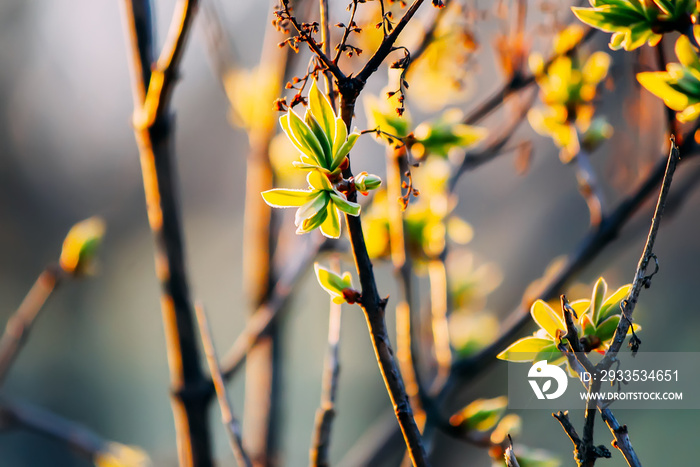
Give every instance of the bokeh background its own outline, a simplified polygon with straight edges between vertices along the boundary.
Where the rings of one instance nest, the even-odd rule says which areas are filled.
[[[71,224],[96,214],[106,218],[108,231],[100,256],[99,275],[63,285],[46,306],[3,389],[4,396],[33,402],[93,428],[105,437],[146,448],[156,465],[175,465],[175,440],[168,395],[168,375],[151,236],[146,218],[138,157],[130,122],[132,102],[119,1],[3,0],[0,6],[0,322],[9,317],[44,266],[58,258],[62,241]],[[177,163],[188,261],[194,296],[206,302],[220,354],[224,352],[242,329],[248,312],[242,287],[242,216],[247,139],[244,132],[228,123],[229,105],[209,61],[201,21],[197,21],[183,64],[182,79],[175,93]],[[518,139],[534,139],[533,161],[527,176],[517,175],[511,155],[506,155],[461,179],[459,212],[476,230],[470,247],[481,260],[498,264],[504,280],[488,300],[488,308],[501,317],[516,306],[528,284],[541,276],[552,259],[570,251],[587,231],[588,211],[577,190],[572,169],[560,163],[551,141],[537,136],[523,123]],[[695,296],[698,279],[698,192],[691,191],[682,207],[665,220],[655,249],[662,266],[651,290],[645,290],[636,317],[643,326],[644,351],[699,351],[696,331],[700,322]],[[315,408],[318,404],[327,328],[327,297],[308,272],[282,321],[281,448],[283,465],[306,465]],[[604,91],[600,110],[616,127],[616,135],[592,156],[610,204],[628,191],[662,153],[664,128],[660,101],[641,94],[632,76],[633,54],[613,53],[614,89]],[[331,458],[337,462],[374,421],[392,412],[371,349],[360,309],[348,307],[343,316],[340,387]],[[637,411],[618,413],[618,419],[630,427],[633,444],[646,465],[692,465],[697,411]],[[222,21],[230,35],[240,67],[255,66],[270,19],[268,3],[238,0],[221,3]],[[579,280],[587,285],[603,274],[613,288],[630,281],[644,241],[649,218],[640,214],[623,231],[620,238],[582,273]],[[0,432],[0,466],[89,466],[60,444],[29,433],[7,430]],[[526,428],[516,442],[551,450],[572,466],[570,442],[548,412],[521,411]],[[480,26],[473,97],[462,105],[466,110],[500,85],[489,38],[502,24],[485,19]],[[442,436],[436,444],[440,465],[489,465],[486,453]],[[498,362],[464,397],[494,397],[505,393],[505,362]],[[381,172],[384,150],[367,136],[356,147],[357,165]],[[222,466],[234,463],[212,405],[216,451]],[[243,371],[229,384],[235,410],[242,415]],[[155,9],[162,39],[174,2],[158,1]],[[381,291],[395,295],[390,265],[378,265]],[[369,85],[376,93],[385,83],[385,73],[380,71]],[[344,4],[333,6],[334,23],[345,19]],[[610,435],[600,424],[595,441],[608,444]],[[496,127],[508,116],[500,113],[486,121]],[[607,49],[602,33],[590,48]],[[625,465],[616,451],[608,466]],[[680,175],[692,172],[695,161],[681,166]],[[635,127],[636,117],[647,119],[643,132]],[[534,12],[528,24],[536,29],[538,17]],[[364,117],[359,111],[357,125],[363,129]],[[578,425],[583,414],[572,412]]]

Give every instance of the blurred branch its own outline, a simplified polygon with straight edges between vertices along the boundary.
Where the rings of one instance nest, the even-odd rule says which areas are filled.
[[[209,397],[200,362],[192,305],[189,293],[174,169],[173,128],[170,105],[181,59],[197,6],[197,1],[181,0],[177,3],[166,42],[156,63],[152,65],[153,27],[148,0],[126,0],[124,11],[132,73],[132,84],[135,103],[134,122],[135,137],[139,148],[149,222],[156,244],[155,258],[157,274],[161,283],[161,301],[171,379],[172,403],[178,442],[178,457],[182,466],[211,466],[212,462],[207,413],[206,409]]]
[[[413,290],[412,277],[413,265],[406,244],[402,203],[402,172],[407,168],[407,155],[405,145],[397,148],[388,146],[386,152],[386,182],[388,213],[389,242],[394,273],[399,286],[399,297],[396,307],[396,317],[397,361],[406,386],[406,391],[418,426],[422,427],[425,417],[420,401],[419,393],[421,389],[418,382],[415,356],[412,350],[412,333],[414,314],[412,310],[412,298]]]
[[[195,309],[203,348],[215,389],[222,416],[222,421],[227,431],[230,444],[238,465],[250,467],[252,464],[242,445],[241,432],[238,420],[234,416],[226,391],[225,385],[221,374],[210,328],[205,311],[201,304],[196,304]]]
[[[325,55],[330,57],[330,39],[331,41],[329,18],[329,9],[328,0],[319,0],[320,25],[322,45],[322,49]],[[330,70],[326,70],[324,74],[327,88],[327,94],[332,107],[335,111],[336,107],[335,99],[336,95],[334,89],[332,72]],[[338,62],[334,60],[334,64]]]
[[[269,328],[286,304],[291,294],[299,281],[308,270],[317,254],[327,244],[325,239],[319,235],[311,237],[300,253],[296,248],[293,255],[287,262],[287,266],[276,282],[269,297],[249,318],[245,328],[224,356],[221,363],[224,379],[231,378],[241,366],[245,360],[249,350]]]
[[[437,374],[431,386],[431,392],[440,390],[447,380],[451,371],[452,357],[452,349],[450,343],[450,338],[448,322],[448,290],[447,273],[444,261],[441,259],[430,259],[428,266],[428,271],[430,287],[430,302],[431,324],[433,336],[433,343],[435,358],[437,365]]]
[[[604,198],[593,167],[590,162],[588,154],[582,147],[573,159],[576,164],[576,176],[578,184],[578,188],[588,207],[590,215],[590,223],[593,227],[599,225],[603,218],[604,214]]]
[[[64,277],[63,271],[58,265],[50,265],[39,276],[13,315],[9,318],[0,341],[0,387],[4,382],[8,372],[15,360],[35,320],[46,301]]]
[[[537,76],[533,74],[523,75],[517,72],[505,83],[489,98],[477,106],[477,107],[467,114],[463,121],[466,124],[472,125],[477,123],[486,117],[504,103],[509,96],[535,83]],[[559,54],[554,54],[545,62],[544,69],[548,69],[551,64],[559,57],[570,55],[594,36],[597,30],[593,28],[588,28],[587,32],[583,35],[580,41],[574,44],[568,49]]]
[[[91,462],[97,455],[107,450],[110,442],[88,428],[78,423],[64,418],[45,409],[22,402],[12,401],[3,398],[0,402],[0,428],[7,429],[21,428],[40,435],[57,440]]]
[[[340,372],[339,355],[340,332],[342,311],[341,304],[334,303],[331,299],[329,319],[328,346],[324,366],[321,401],[321,405],[316,413],[310,456],[310,466],[325,467],[330,466],[329,457],[330,439],[333,420],[335,416],[335,404],[339,374]],[[332,268],[333,272],[339,273],[339,263],[336,259]]]

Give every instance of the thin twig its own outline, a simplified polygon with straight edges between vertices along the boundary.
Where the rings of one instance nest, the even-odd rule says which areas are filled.
[[[330,440],[332,425],[335,415],[335,403],[340,370],[339,357],[340,330],[341,324],[342,308],[340,304],[334,303],[331,299],[329,320],[328,345],[324,366],[322,388],[321,404],[316,413],[315,424],[310,453],[310,466],[325,467],[330,466],[329,457]],[[339,272],[339,267],[337,259],[331,269],[335,272]]]
[[[393,47],[398,37],[421,5],[424,0],[415,0],[406,11],[402,17],[388,36],[386,36],[376,51],[361,70],[356,76],[357,80],[364,84],[367,80],[378,68],[385,59],[394,49]]]
[[[0,339],[0,387],[4,382],[7,375],[30,331],[33,324],[44,304],[63,278],[62,269],[55,264],[46,268],[39,276],[13,315],[8,319],[4,333]]]
[[[343,34],[339,43],[336,47],[336,51],[334,56],[332,60],[334,64],[337,64],[343,51],[344,51],[347,40],[354,26],[354,20],[358,6],[359,0],[353,0],[351,8],[351,12],[348,24],[345,26]],[[323,1],[328,1],[326,0],[320,0]]]
[[[653,249],[673,177],[677,164],[680,158],[680,151],[672,139],[671,146],[662,184],[644,249],[639,261],[630,292],[623,302],[622,313],[622,318],[618,324],[615,334],[603,360],[597,365],[601,369],[609,368],[626,337],[631,324],[632,316],[642,288],[650,285],[651,276],[647,276],[647,267],[654,256]]]
[[[194,305],[204,352],[215,389],[222,417],[222,421],[228,433],[230,444],[238,465],[241,466],[252,466],[250,460],[243,447],[242,443],[240,426],[237,419],[234,415],[229,401],[219,365],[209,323],[206,314],[202,305],[198,303]]]
[[[319,236],[312,236],[310,240],[303,245],[301,253],[296,247],[292,258],[288,260],[287,266],[276,282],[269,297],[249,318],[245,328],[239,335],[234,343],[222,358],[221,365],[224,378],[228,380],[233,376],[246,360],[249,350],[269,328],[274,322],[288,301],[292,292],[299,281],[308,270],[319,251],[327,244],[323,237]]]
[[[335,76],[338,81],[343,81],[347,78],[337,65],[326,55],[313,37],[306,32],[302,26],[298,22],[295,16],[292,15],[289,0],[282,0],[282,4],[285,13],[289,19],[290,22],[296,31],[301,41],[306,42],[311,49],[331,73]]]
[[[135,134],[140,154],[149,223],[155,240],[156,248],[155,255],[156,271],[161,283],[161,301],[171,379],[172,403],[178,443],[178,455],[181,465],[200,467],[213,465],[206,408],[210,395],[202,371],[186,271],[182,233],[175,181],[172,121],[169,108],[172,94],[178,75],[179,65],[197,6],[197,1],[180,0],[176,6],[167,40],[159,59],[151,72],[153,27],[148,0],[126,0],[124,10],[132,73],[132,85],[135,102],[134,117]]]

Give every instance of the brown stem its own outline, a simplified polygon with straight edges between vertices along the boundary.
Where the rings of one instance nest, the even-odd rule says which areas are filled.
[[[323,375],[321,404],[316,413],[310,453],[310,466],[325,467],[330,466],[329,455],[330,441],[332,425],[335,414],[335,404],[340,367],[339,360],[339,353],[341,318],[342,309],[340,304],[336,304],[331,300],[330,309],[328,339],[328,347],[325,359]],[[338,273],[340,268],[336,259],[331,270]]]
[[[63,275],[61,269],[56,266],[48,266],[39,276],[16,311],[8,320],[4,333],[0,339],[0,387],[4,382],[7,375],[29,333],[34,322],[46,301],[55,289],[59,285]]]
[[[227,431],[229,442],[235,457],[238,465],[249,467],[252,465],[248,456],[243,447],[241,436],[241,432],[238,420],[234,416],[226,391],[225,385],[221,374],[210,328],[206,314],[201,304],[196,304],[195,309],[201,338],[204,351],[217,396],[222,416],[222,421]]]
[[[385,321],[385,309],[387,300],[380,297],[376,284],[372,264],[367,251],[360,217],[346,215],[346,220],[357,271],[359,276],[362,290],[362,304],[376,357],[400,427],[412,461],[415,466],[423,466],[428,465],[427,458],[422,442],[420,432],[416,424],[401,375],[398,370],[391,348]],[[357,94],[353,93],[348,97],[341,88],[341,99],[340,108],[346,127],[350,128]],[[349,179],[352,175],[350,165],[343,173],[344,178]],[[351,201],[356,201],[357,193],[352,191],[347,198]],[[421,0],[415,1],[419,4]]]
[[[161,284],[161,305],[165,329],[171,384],[171,402],[174,414],[178,445],[178,455],[181,466],[211,466],[212,462],[207,413],[209,394],[201,367],[187,277],[173,162],[174,152],[172,145],[173,124],[170,112],[170,100],[177,76],[180,61],[198,2],[182,0],[177,5],[166,44],[158,61],[151,73],[153,26],[150,21],[150,10],[146,0],[127,0],[125,4],[125,18],[132,68],[132,84],[135,103],[134,119],[136,140],[139,149],[149,222],[155,241],[156,249],[155,253],[156,271]]]
[[[620,425],[614,416],[611,410],[607,408],[603,408],[599,405],[599,409],[601,416],[613,435],[614,439],[613,446],[620,451],[630,467],[641,467],[642,465],[633,448],[629,439],[628,429],[626,425]]]

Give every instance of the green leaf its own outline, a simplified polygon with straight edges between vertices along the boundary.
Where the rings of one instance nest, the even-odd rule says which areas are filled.
[[[346,142],[341,145],[339,150],[335,155],[332,165],[336,167],[341,163],[343,159],[350,151],[355,144],[356,140],[361,134],[357,132],[354,132],[348,135]]]
[[[305,221],[317,215],[320,211],[325,209],[330,204],[328,195],[322,191],[318,191],[313,198],[298,209],[295,215],[295,225],[299,226]]]
[[[299,207],[307,203],[311,197],[312,191],[308,190],[284,189],[272,189],[261,193],[264,200],[270,207],[280,208]]]
[[[552,339],[547,339],[531,336],[529,336],[516,341],[503,351],[497,355],[498,359],[516,362],[531,362],[536,354],[544,349],[549,348],[553,343]]]
[[[340,193],[336,191],[329,194],[333,203],[339,210],[347,214],[355,217],[360,214],[361,208],[359,204],[352,202],[347,200],[345,196]]]
[[[337,155],[343,145],[346,141],[347,137],[347,128],[345,124],[341,118],[337,118],[335,121],[335,136],[333,141],[333,145],[332,152],[334,159],[334,164],[337,157]]]
[[[310,91],[309,92],[309,109],[326,134],[331,145],[334,143],[337,131],[335,114],[329,100],[326,95],[321,92],[316,79],[313,79]]]
[[[311,149],[296,137],[290,126],[290,121],[289,114],[292,113],[291,110],[287,114],[280,117],[280,125],[288,138],[300,153],[313,160],[315,164],[322,166],[324,162],[323,160],[319,160],[319,155]]]
[[[613,315],[621,313],[620,307],[620,303],[628,296],[632,286],[629,284],[619,288],[614,294],[607,298],[605,302],[602,304],[598,320],[601,322]]]
[[[345,272],[342,277],[339,275],[322,267],[319,263],[315,263],[314,268],[317,279],[322,288],[328,292],[333,297],[343,296],[343,290],[347,288],[352,288],[352,282],[350,272]]]
[[[329,203],[326,209],[328,210],[327,217],[323,224],[321,226],[321,231],[323,235],[329,238],[339,238],[341,231],[340,215],[338,210],[333,203]]]
[[[600,338],[603,343],[605,343],[612,338],[621,318],[621,315],[613,315],[606,319],[598,325],[597,329],[595,334]]]
[[[599,321],[600,312],[604,299],[605,295],[607,292],[607,284],[601,276],[596,283],[593,290],[591,301],[591,315],[593,323],[598,323]]]
[[[320,209],[314,216],[303,221],[297,229],[296,233],[300,234],[309,232],[321,226],[327,217],[328,209]]]
[[[534,321],[552,337],[552,339],[556,338],[557,330],[566,330],[566,327],[561,315],[553,310],[547,303],[541,300],[537,300],[531,307],[531,315]]]
[[[334,189],[330,181],[326,175],[316,171],[312,171],[307,176],[307,181],[311,187],[317,190],[328,191],[333,191]]]
[[[289,128],[294,138],[307,148],[310,153],[310,156],[318,161],[321,166],[325,166],[325,156],[320,142],[308,125],[294,112],[290,108],[288,111],[288,116]]]
[[[312,131],[321,145],[325,162],[322,166],[329,169],[333,158],[331,152],[332,146],[331,148],[332,142],[327,135],[313,116],[310,110],[307,109],[304,119],[305,122]]]
[[[478,430],[479,431],[487,431],[495,427],[506,411],[508,400],[506,396],[502,396],[492,399],[478,399],[472,402],[459,412],[450,418],[450,423],[466,431]]]

